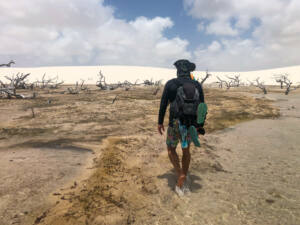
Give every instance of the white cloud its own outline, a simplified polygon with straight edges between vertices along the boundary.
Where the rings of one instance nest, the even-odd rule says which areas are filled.
[[[157,17],[151,19],[144,17],[139,17],[132,21],[128,21],[117,19],[114,15],[114,10],[111,6],[104,5],[104,0],[25,0],[20,1],[14,0],[0,2],[0,61],[4,62],[14,58],[19,66],[60,65],[82,65],[119,64],[153,66],[170,66],[179,57],[190,57],[190,53],[187,50],[188,41],[176,37],[171,39],[165,37],[163,32],[174,25],[170,18]]]
[[[196,63],[198,69],[223,70],[249,70],[300,64],[298,53],[300,49],[300,0],[271,0],[267,1],[253,0],[183,0],[188,14],[199,20],[198,31],[208,34],[209,38],[213,37],[210,44],[199,47],[192,52],[187,51],[189,42],[179,37],[167,38],[163,32],[175,25],[170,18],[157,17],[153,18],[139,17],[131,21],[117,19],[114,14],[114,8],[104,3],[104,0],[11,0],[9,1],[0,1],[0,62],[5,62],[11,59],[16,60],[18,66],[61,65],[90,65],[119,64],[153,66],[171,66],[174,61],[179,58],[193,59]]]
[[[220,50],[221,49],[221,45],[218,41],[214,41],[211,43],[212,44],[208,46],[207,50],[210,52],[216,52]]]
[[[300,63],[300,59],[298,55],[300,48],[299,36],[300,36],[300,0],[271,0],[267,1],[253,0],[184,0],[185,7],[189,14],[195,18],[199,19],[199,24],[202,24],[201,32],[205,32],[208,34],[215,34],[214,39],[219,41],[222,46],[222,50],[215,52],[211,51],[211,45],[199,47],[194,53],[198,67],[206,68],[208,66],[213,70],[250,70],[295,65]],[[205,19],[206,27],[202,27]]]
[[[232,28],[230,23],[228,21],[224,21],[218,20],[217,21],[211,22],[205,29],[207,34],[223,35],[234,36],[238,35],[238,31],[237,30]]]

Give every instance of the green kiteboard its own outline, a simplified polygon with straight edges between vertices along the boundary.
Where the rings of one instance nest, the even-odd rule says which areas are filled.
[[[206,117],[207,111],[207,107],[206,103],[201,103],[198,105],[197,114],[197,123],[200,124],[204,124]]]
[[[200,147],[201,146],[200,143],[198,136],[198,133],[195,127],[196,126],[190,126],[188,130],[188,131],[190,134],[191,138],[193,142],[196,147]]]
[[[201,103],[198,105],[197,114],[197,123],[200,124],[204,124],[206,117],[207,111],[207,107],[206,103]],[[196,130],[195,126],[190,126],[188,130],[191,136],[191,138],[193,142],[196,147],[200,147],[201,146],[200,143],[197,130]]]

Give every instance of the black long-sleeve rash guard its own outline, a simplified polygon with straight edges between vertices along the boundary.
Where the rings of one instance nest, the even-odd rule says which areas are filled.
[[[180,78],[175,78],[171,80],[168,81],[165,86],[164,89],[161,99],[159,114],[158,120],[158,124],[163,124],[164,120],[165,113],[167,108],[168,104],[175,100],[177,92],[177,88],[182,84],[188,79],[190,82],[191,78],[187,77],[178,77]],[[201,84],[197,81],[191,81],[196,85],[194,86],[198,89],[199,93],[200,102],[204,102],[204,96]],[[170,112],[169,121],[169,126],[173,124],[172,123],[173,119],[171,114]]]

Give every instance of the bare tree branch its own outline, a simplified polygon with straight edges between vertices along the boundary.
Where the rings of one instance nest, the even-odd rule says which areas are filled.
[[[16,93],[14,88],[0,88],[0,96],[1,94],[3,98],[3,94],[5,98],[12,99],[10,98],[14,97],[18,99],[33,98],[35,98],[35,95],[31,96],[25,96],[21,94],[18,94]]]
[[[217,79],[220,81],[216,83],[219,83],[219,87],[222,88],[223,86],[224,83],[225,85],[227,90],[229,90],[233,85],[233,81],[231,80],[229,81],[223,80],[219,77],[217,75]]]
[[[118,95],[116,95],[112,102],[113,105],[114,103],[117,99]]]
[[[283,81],[285,85],[286,83],[286,88],[285,95],[288,95],[291,90],[290,89],[293,83],[286,77],[284,77],[285,79]]]
[[[221,80],[217,75],[217,79],[220,80],[215,83],[219,84],[219,88],[223,88],[223,80]]]
[[[132,87],[140,85],[149,86],[161,86],[162,82],[162,80],[159,80],[154,82],[153,79],[149,80],[144,80],[144,82],[139,84],[137,79],[134,84],[126,80],[123,83],[119,82],[116,84],[110,84],[106,83],[105,77],[101,71],[100,69],[100,72],[98,74],[98,81],[96,82],[96,86],[100,88],[100,90],[114,90],[118,88],[124,88],[125,91],[127,91],[131,89]]]
[[[240,75],[234,75],[234,77],[226,76],[226,77],[232,81],[231,84],[232,82],[232,86],[239,87],[240,85]]]
[[[58,81],[58,76],[52,78],[50,77],[49,76],[47,80],[46,77],[46,72],[42,77],[42,79],[35,82],[36,86],[42,89],[46,88],[55,89],[60,88],[58,87],[64,83],[64,81]]]
[[[200,82],[203,87],[204,82],[211,76],[213,75],[211,74],[210,73],[209,75],[208,70],[206,70],[206,76],[200,81],[202,82]]]
[[[16,64],[15,63],[12,59],[9,63],[5,64],[0,64],[0,67],[11,67],[12,64]]]
[[[15,75],[17,76],[13,75],[9,77],[10,76],[5,76],[6,79],[10,81],[10,86],[15,88],[16,89],[26,89],[30,87],[30,85],[26,84],[26,80],[27,78],[30,74],[31,73],[26,74],[22,74],[18,73]]]
[[[289,74],[285,73],[284,74],[274,75],[274,77],[277,83],[280,83],[280,88],[283,89],[283,85],[284,85],[288,78]]]
[[[152,77],[151,80],[144,80],[144,83],[142,83],[146,86],[154,86],[154,83]]]
[[[107,85],[105,80],[105,76],[102,74],[101,69],[98,74],[99,79],[96,84],[96,86],[97,86],[102,90],[107,90]]]
[[[264,94],[267,94],[267,91],[265,86],[262,81],[261,83],[259,80],[261,78],[257,77],[255,81],[256,81],[256,85],[255,86],[259,88],[263,91]]]
[[[10,81],[10,84],[6,85],[5,83],[0,80],[0,96],[6,98],[11,99],[12,97],[24,99],[22,98],[35,98],[36,96],[34,92],[33,95],[34,96],[25,96],[21,94],[17,94],[16,91],[18,89],[25,89],[29,88],[33,89],[33,84],[27,84],[26,81],[27,77],[31,74],[30,73],[26,74],[21,73],[23,74],[18,73],[18,74],[11,76],[5,76],[6,79]]]
[[[153,93],[153,95],[157,95],[158,91],[159,93],[160,87],[161,86],[158,86]]]

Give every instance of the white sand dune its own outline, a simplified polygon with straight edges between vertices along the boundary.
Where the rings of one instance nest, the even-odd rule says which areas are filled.
[[[105,76],[107,83],[114,83],[126,81],[135,82],[138,78],[140,82],[149,79],[158,80],[162,79],[164,84],[168,80],[176,77],[176,70],[172,69],[148,67],[126,66],[69,66],[67,67],[46,67],[24,68],[0,68],[0,80],[5,81],[4,76],[9,76],[19,73],[31,73],[29,80],[31,82],[38,80],[46,73],[46,77],[55,77],[57,76],[67,84],[72,84],[83,79],[86,84],[95,84],[98,79],[97,75],[100,69]],[[289,78],[295,84],[300,82],[300,66],[291,66],[293,67],[288,67],[264,70],[244,72],[210,72],[213,76],[208,79],[206,83],[212,83],[217,81],[217,76],[226,79],[226,75],[240,75],[242,82],[252,81],[259,77],[261,81],[268,85],[276,84],[274,77],[276,75],[285,73],[289,74]],[[201,78],[205,76],[205,71],[195,71],[194,74],[196,78]]]

